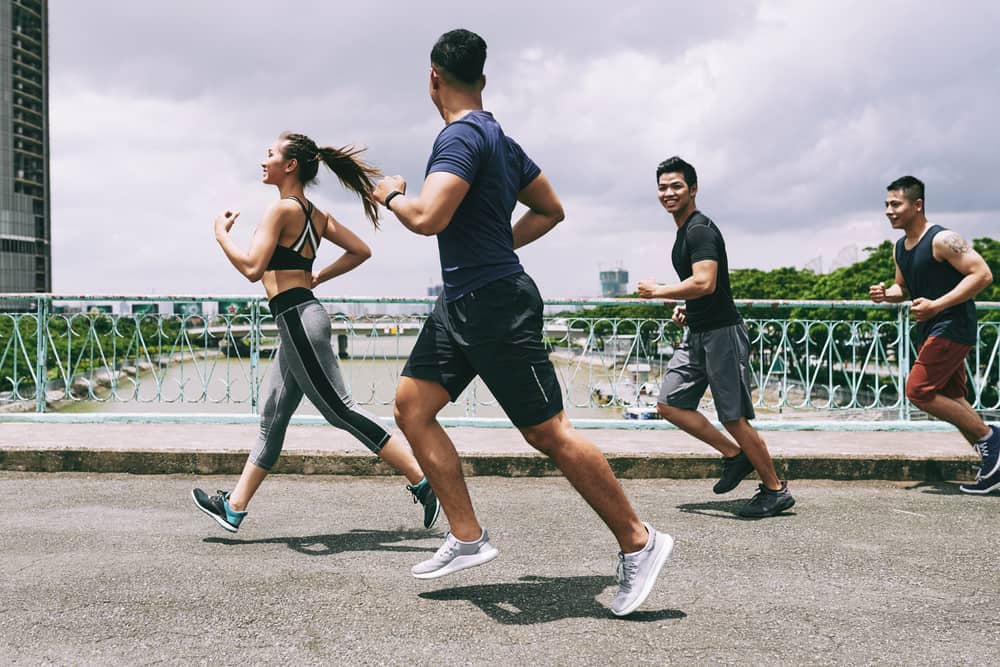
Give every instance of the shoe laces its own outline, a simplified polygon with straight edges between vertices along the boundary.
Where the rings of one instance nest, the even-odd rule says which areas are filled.
[[[638,569],[638,564],[635,559],[627,558],[623,553],[619,553],[619,559],[616,570],[616,578],[622,592],[629,592]]]
[[[987,451],[986,443],[985,441],[981,443],[979,442],[973,442],[972,446],[974,450],[980,457],[985,458]]]
[[[423,503],[423,499],[421,499],[419,494],[417,485],[407,485],[406,488],[412,495],[413,501],[414,504]]]
[[[749,502],[752,504],[758,504],[762,503],[766,493],[767,489],[764,484],[759,484],[757,493],[754,494]]]
[[[456,537],[449,534],[444,544],[439,548],[435,554],[434,559],[447,562],[451,560],[460,548],[460,545]]]

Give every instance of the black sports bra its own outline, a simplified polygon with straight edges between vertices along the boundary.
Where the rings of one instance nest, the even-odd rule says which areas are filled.
[[[286,199],[293,199],[301,206],[305,215],[305,225],[302,232],[290,247],[277,245],[265,270],[298,270],[311,271],[319,243],[319,238],[313,228],[311,217],[314,207],[307,199],[305,203],[296,196],[290,196]],[[302,249],[308,244],[311,248],[313,257],[307,258],[300,254]]]

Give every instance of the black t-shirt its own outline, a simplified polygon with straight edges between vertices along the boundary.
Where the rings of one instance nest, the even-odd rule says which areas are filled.
[[[933,238],[946,229],[938,225],[932,225],[914,247],[908,251],[905,247],[905,236],[897,240],[895,247],[895,258],[911,297],[920,297],[935,300],[950,291],[965,277],[948,262],[936,260],[933,255]],[[945,309],[932,319],[918,324],[916,342],[919,348],[928,337],[939,336],[966,345],[975,345],[977,324],[975,304],[972,299]]]
[[[692,332],[703,332],[743,322],[733,302],[730,284],[727,255],[723,237],[714,222],[696,210],[678,230],[672,253],[672,263],[681,281],[693,276],[693,263],[711,259],[718,262],[715,292],[686,302],[687,322]]]

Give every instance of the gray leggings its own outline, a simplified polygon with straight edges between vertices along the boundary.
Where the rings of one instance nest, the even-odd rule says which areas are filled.
[[[331,346],[331,327],[328,314],[318,302],[311,299],[280,312],[275,318],[280,337],[280,346],[261,392],[261,418],[259,436],[250,456],[251,462],[269,471],[279,457],[289,421],[305,394],[329,423],[352,434],[377,455],[391,435],[376,417],[360,409],[347,392],[337,359]]]

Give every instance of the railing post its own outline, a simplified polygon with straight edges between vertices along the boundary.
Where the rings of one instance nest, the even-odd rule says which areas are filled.
[[[47,333],[48,317],[50,310],[50,296],[39,296],[36,303],[36,412],[45,412],[46,404],[47,374],[47,360],[46,356],[47,346]]]
[[[902,350],[900,365],[901,412],[901,419],[904,421],[910,421],[911,417],[911,406],[905,394],[905,389],[910,370],[909,354],[910,350],[910,310],[908,305],[904,304],[899,307],[899,316],[902,323],[902,332],[900,336],[900,343]]]
[[[259,415],[259,410],[258,406],[260,386],[259,367],[262,322],[261,317],[260,298],[253,298],[250,303],[250,317],[251,321],[250,334],[250,380],[251,384],[250,399],[250,410],[252,415]]]

